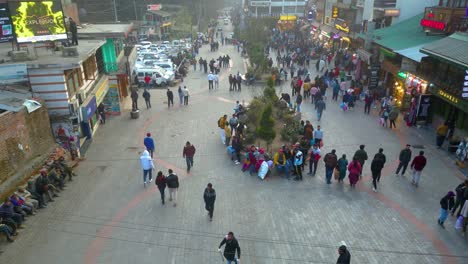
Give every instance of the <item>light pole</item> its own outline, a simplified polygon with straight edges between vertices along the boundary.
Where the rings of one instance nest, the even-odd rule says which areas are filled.
[[[116,5],[116,0],[113,0],[113,6],[114,10],[115,22],[118,22],[118,17]]]

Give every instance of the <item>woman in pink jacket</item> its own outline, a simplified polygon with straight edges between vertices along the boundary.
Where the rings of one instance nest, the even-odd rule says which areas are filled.
[[[353,157],[353,161],[349,164],[348,168],[349,174],[349,179],[351,187],[355,187],[355,186],[359,179],[359,177],[361,170],[361,165],[357,159]]]

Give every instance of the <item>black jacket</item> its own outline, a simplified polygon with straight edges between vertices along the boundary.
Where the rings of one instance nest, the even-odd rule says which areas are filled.
[[[345,248],[343,253],[341,253],[336,263],[337,264],[350,264],[351,262],[351,255],[347,249]]]
[[[204,193],[203,197],[206,204],[214,204],[216,199],[216,193],[214,189],[212,187],[211,191],[207,188],[206,187]]]
[[[453,197],[448,197],[450,196],[446,195],[440,201],[441,208],[447,210],[451,210],[454,206],[455,202]]]
[[[233,261],[235,258],[236,251],[237,249],[237,254],[239,259],[241,255],[241,250],[239,246],[238,242],[235,237],[231,240],[227,240],[227,237],[225,237],[221,242],[219,246],[220,249],[225,243],[226,245],[224,251],[224,257],[228,260]]]
[[[402,162],[410,162],[412,154],[411,150],[409,149],[404,149],[402,150],[401,151],[399,156],[399,160]]]
[[[384,164],[383,160],[378,158],[374,158],[371,163],[371,171],[376,172],[380,172],[384,166]]]
[[[386,156],[382,153],[377,153],[376,155],[375,153],[374,159],[378,159],[382,160],[383,164],[385,164],[386,160]]]
[[[178,177],[176,174],[172,173],[173,174],[168,175],[166,179],[168,189],[169,188],[179,188],[179,184]]]

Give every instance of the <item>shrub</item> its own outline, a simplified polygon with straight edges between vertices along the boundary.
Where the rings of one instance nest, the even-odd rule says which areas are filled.
[[[247,117],[247,122],[249,126],[253,126],[256,127],[258,123],[259,119],[259,112],[260,114],[265,106],[265,103],[261,100],[257,98],[254,98],[250,103],[248,107],[246,115]]]
[[[272,105],[268,104],[263,111],[260,119],[258,128],[257,129],[257,135],[261,138],[263,139],[269,144],[273,141],[276,136],[276,132],[274,130],[274,124],[275,122],[272,116]]]

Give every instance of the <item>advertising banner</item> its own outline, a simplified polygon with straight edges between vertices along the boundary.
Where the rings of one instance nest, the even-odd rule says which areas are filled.
[[[24,43],[61,40],[67,39],[67,34],[62,7],[60,1],[50,1],[34,2],[30,1],[16,2],[9,1],[9,6],[15,35],[18,43]]]
[[[10,17],[8,6],[6,3],[0,3],[0,23],[1,27],[0,34],[0,43],[7,42],[11,41],[14,37],[12,23]]]

